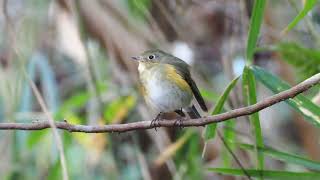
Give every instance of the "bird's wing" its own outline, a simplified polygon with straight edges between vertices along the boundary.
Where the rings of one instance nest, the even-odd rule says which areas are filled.
[[[174,66],[177,72],[178,73],[182,76],[191,88],[192,91],[196,99],[202,110],[207,112],[208,110],[203,98],[201,95],[199,90],[196,84],[191,77],[191,75],[189,69],[189,65],[183,61],[177,58],[173,57],[173,58],[165,62],[166,63]]]
[[[207,112],[208,110],[203,98],[202,97],[196,84],[193,80],[190,75],[186,77],[186,80],[187,82],[191,88],[194,95],[202,110]]]

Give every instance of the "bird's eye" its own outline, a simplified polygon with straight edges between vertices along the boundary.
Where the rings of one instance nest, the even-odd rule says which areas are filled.
[[[151,60],[155,58],[155,56],[154,55],[150,55],[148,58],[150,59],[148,60]]]

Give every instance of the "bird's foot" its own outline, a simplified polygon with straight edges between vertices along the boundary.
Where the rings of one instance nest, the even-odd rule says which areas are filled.
[[[157,132],[157,127],[159,127],[159,121],[162,120],[162,114],[164,113],[161,112],[151,121],[150,126],[150,127],[154,127],[154,128]]]
[[[182,123],[182,122],[184,119],[184,117],[178,117],[174,123],[174,125],[179,127],[181,130],[183,128]]]

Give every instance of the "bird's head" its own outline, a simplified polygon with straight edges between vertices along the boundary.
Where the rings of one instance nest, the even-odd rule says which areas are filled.
[[[161,63],[163,59],[164,60],[168,55],[168,54],[160,50],[149,50],[147,51],[146,51],[139,56],[136,56],[132,57],[133,60],[144,63]]]

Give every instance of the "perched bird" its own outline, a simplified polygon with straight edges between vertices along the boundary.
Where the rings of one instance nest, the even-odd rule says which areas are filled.
[[[185,117],[185,111],[192,119],[201,117],[193,104],[191,104],[194,96],[203,111],[207,111],[206,105],[197,87],[190,74],[189,65],[182,60],[174,56],[159,50],[149,50],[138,56],[133,57],[131,58],[139,62],[138,68],[141,86],[142,94],[144,97],[146,104],[158,113],[157,117],[152,121],[151,126],[159,120],[160,120],[163,113],[171,112],[175,112],[181,116],[179,117]],[[180,126],[182,118],[178,118],[177,122]]]

